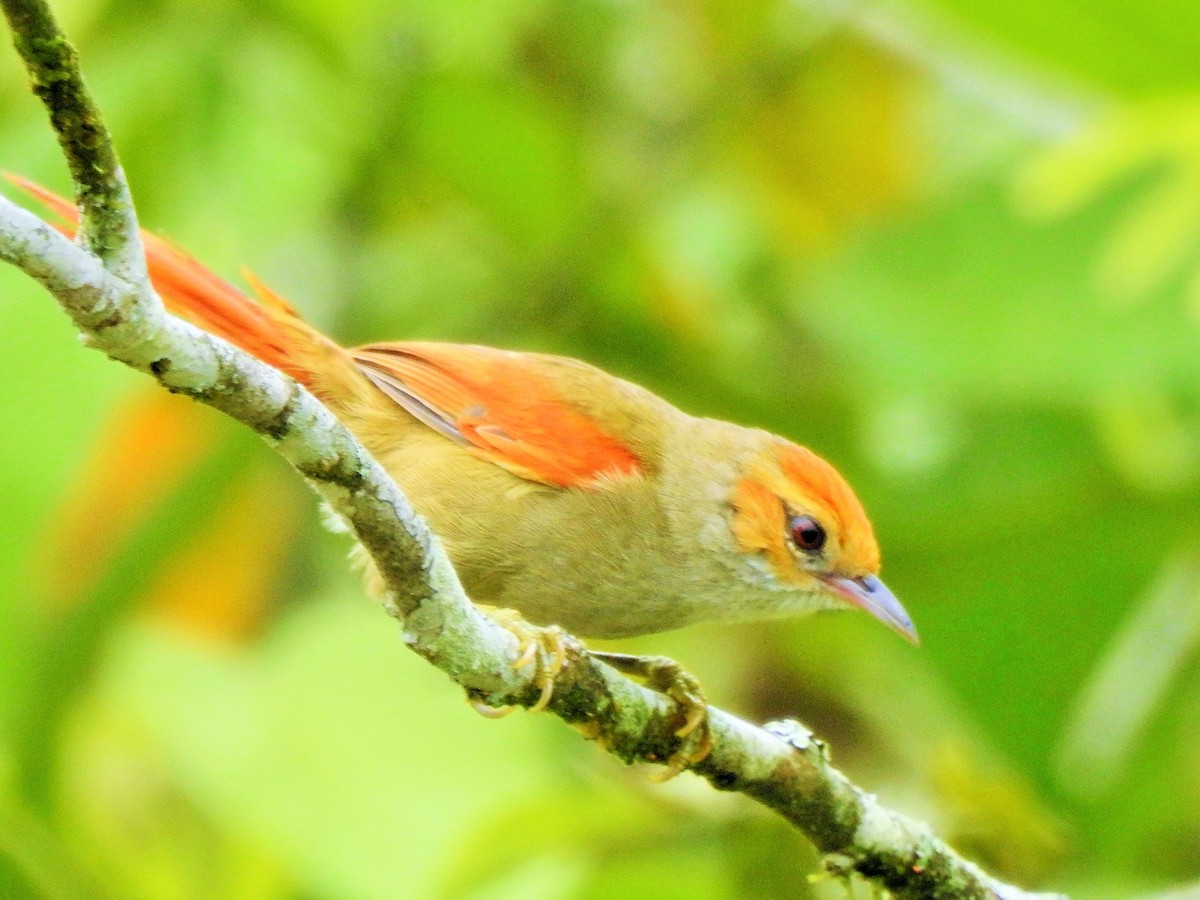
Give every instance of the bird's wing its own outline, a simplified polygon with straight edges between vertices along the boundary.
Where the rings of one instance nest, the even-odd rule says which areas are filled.
[[[521,477],[557,487],[594,487],[608,477],[636,474],[641,468],[638,457],[626,444],[565,400],[529,355],[478,346],[417,342],[371,344],[352,351],[362,371],[380,390],[417,419],[448,438],[476,450],[481,456]]]

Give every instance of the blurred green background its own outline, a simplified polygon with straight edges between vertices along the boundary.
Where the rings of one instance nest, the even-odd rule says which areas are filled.
[[[688,410],[776,429],[836,461],[867,503],[885,551],[884,576],[915,617],[925,642],[916,651],[861,614],[689,631],[621,643],[626,650],[673,654],[702,678],[712,701],[758,721],[792,713],[817,728],[849,775],[1007,879],[1104,899],[1200,879],[1200,9],[1192,0],[883,3],[546,1],[73,0],[57,4],[119,145],[144,221],[229,277],[247,265],[339,339],[436,338],[573,354],[653,388]],[[808,877],[817,861],[804,840],[742,798],[718,795],[689,775],[661,787],[614,762],[548,716],[479,719],[445,678],[405,650],[395,625],[365,597],[305,490],[256,439],[81,348],[54,304],[14,270],[1,270],[0,450],[0,896],[71,898],[357,898],[844,897],[864,890]],[[12,51],[0,53],[0,166],[64,190],[64,167]]]

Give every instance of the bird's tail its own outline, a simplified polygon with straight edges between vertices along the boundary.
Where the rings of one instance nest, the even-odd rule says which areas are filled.
[[[260,299],[258,303],[204,267],[184,252],[160,237],[143,230],[142,235],[150,279],[169,310],[188,319],[208,331],[229,341],[266,363],[290,375],[312,389],[327,366],[331,356],[347,358],[343,350],[315,329],[305,323],[288,303],[247,272],[245,276]],[[70,235],[77,225],[78,213],[74,204],[28,180],[9,174],[7,179],[65,220],[57,228]]]

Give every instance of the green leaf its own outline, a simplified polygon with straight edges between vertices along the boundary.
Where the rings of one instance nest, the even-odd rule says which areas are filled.
[[[935,5],[950,15],[951,20],[974,31],[980,38],[1010,50],[1018,60],[1037,64],[1072,78],[1126,96],[1139,96],[1200,84],[1200,71],[1195,64],[1200,55],[1200,7],[1190,0],[1107,0],[1103,4],[1084,0],[1060,0],[1038,3],[1014,3],[1003,0],[935,0]]]
[[[560,237],[578,214],[581,191],[578,151],[563,114],[520,85],[445,77],[428,80],[413,92],[408,140],[417,159],[433,173],[494,220],[496,225],[537,249]]]
[[[874,398],[913,394],[992,402],[1051,403],[1086,408],[1104,391],[1128,385],[1200,383],[1200,355],[1196,351],[1196,329],[1185,306],[1162,288],[1135,309],[1115,308],[1092,288],[1092,262],[1112,223],[1112,202],[1048,227],[1017,221],[997,187],[987,185],[946,205],[872,234],[814,278],[813,291],[798,307],[798,313],[820,331],[859,393]]]

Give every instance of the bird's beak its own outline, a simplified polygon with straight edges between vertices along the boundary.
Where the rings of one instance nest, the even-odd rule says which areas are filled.
[[[851,578],[829,575],[822,579],[828,590],[840,598],[863,610],[884,623],[915,645],[919,643],[919,637],[911,619],[899,601],[880,579],[873,575]]]

